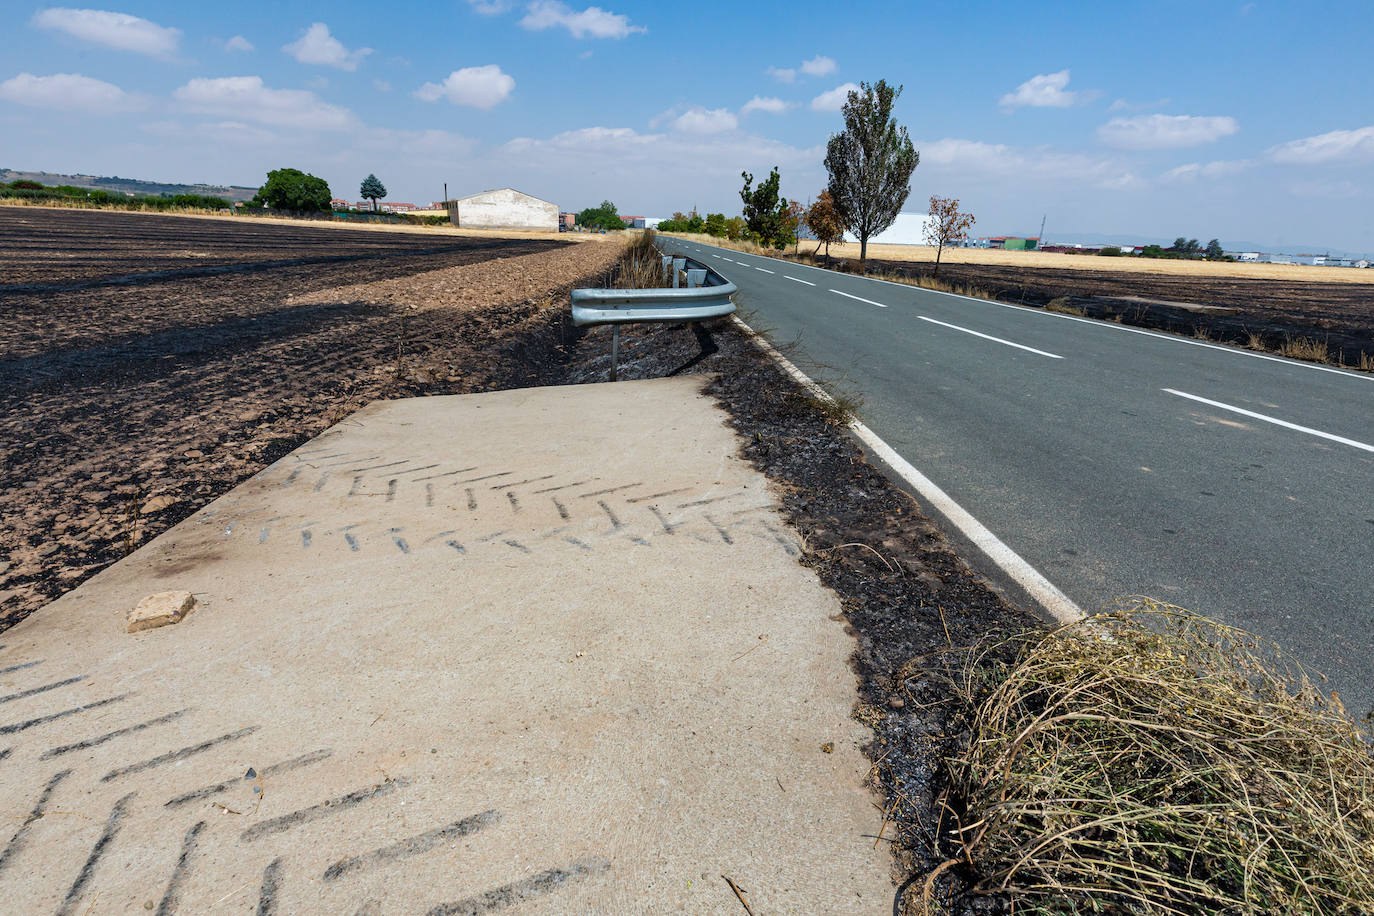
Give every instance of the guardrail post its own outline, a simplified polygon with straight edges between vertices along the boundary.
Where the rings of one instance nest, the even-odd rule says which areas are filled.
[[[680,287],[680,274],[684,268],[687,261],[683,258],[672,258],[672,288],[676,289]]]
[[[673,259],[671,255],[663,255],[662,257],[663,277],[665,283],[670,279]]]
[[[705,285],[706,269],[690,269],[686,271],[687,285],[688,288],[696,288]]]
[[[613,332],[610,377],[609,381],[613,382],[617,381],[618,348],[619,344],[619,324],[612,324]]]

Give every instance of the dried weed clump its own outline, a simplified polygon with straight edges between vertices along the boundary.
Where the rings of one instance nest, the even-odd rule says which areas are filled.
[[[654,230],[646,230],[626,244],[624,252],[615,269],[613,288],[624,289],[640,289],[661,288],[671,284],[664,274],[661,252],[656,248]]]
[[[946,820],[953,819],[948,861],[926,882],[925,901],[941,871],[963,872],[976,891],[1008,893],[1017,914],[1366,914],[1374,912],[1374,764],[1368,731],[1348,718],[1337,696],[1323,697],[1293,660],[1257,637],[1149,599],[1024,642],[1011,662],[983,664],[971,659],[956,679],[966,701],[979,697],[966,748],[953,761]]]

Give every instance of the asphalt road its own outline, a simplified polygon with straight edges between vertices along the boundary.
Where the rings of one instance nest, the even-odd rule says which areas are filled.
[[[870,280],[663,237],[662,244],[708,264],[738,285],[741,315],[776,344],[796,343],[789,355],[807,373],[862,397],[861,420],[1089,614],[1127,595],[1150,595],[1272,638],[1315,672],[1324,673],[1357,718],[1374,706],[1374,378],[1153,332]],[[969,556],[980,570],[1003,579],[985,558]]]

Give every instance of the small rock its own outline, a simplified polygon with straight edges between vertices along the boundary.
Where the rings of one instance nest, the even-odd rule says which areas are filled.
[[[153,594],[146,597],[133,609],[129,612],[127,620],[127,632],[134,632],[180,622],[193,608],[196,602],[194,596],[187,592],[179,592],[173,591]]]
[[[899,697],[893,697],[889,698],[888,704],[891,709],[900,709],[904,708],[905,704],[904,700]]]
[[[198,459],[204,457],[204,453],[200,450],[192,449],[183,452],[184,457],[195,459]]]
[[[150,515],[164,510],[175,504],[178,500],[174,497],[169,495],[161,495],[153,497],[144,503],[140,511],[144,515]]]
[[[47,557],[57,552],[58,548],[56,544],[47,544],[36,551],[37,556],[42,557]]]
[[[820,749],[823,753],[830,754],[834,752],[834,746],[833,742],[827,742],[820,745]]]

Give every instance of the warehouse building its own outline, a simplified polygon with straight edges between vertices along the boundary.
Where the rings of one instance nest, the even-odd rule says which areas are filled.
[[[898,214],[891,227],[869,238],[869,244],[928,245],[927,228],[932,220],[927,214],[903,213]],[[844,240],[851,243],[859,241],[850,233],[845,233]]]
[[[460,228],[483,229],[515,229],[557,232],[559,228],[559,208],[554,204],[510,188],[502,188],[447,201],[446,205],[452,224]]]

